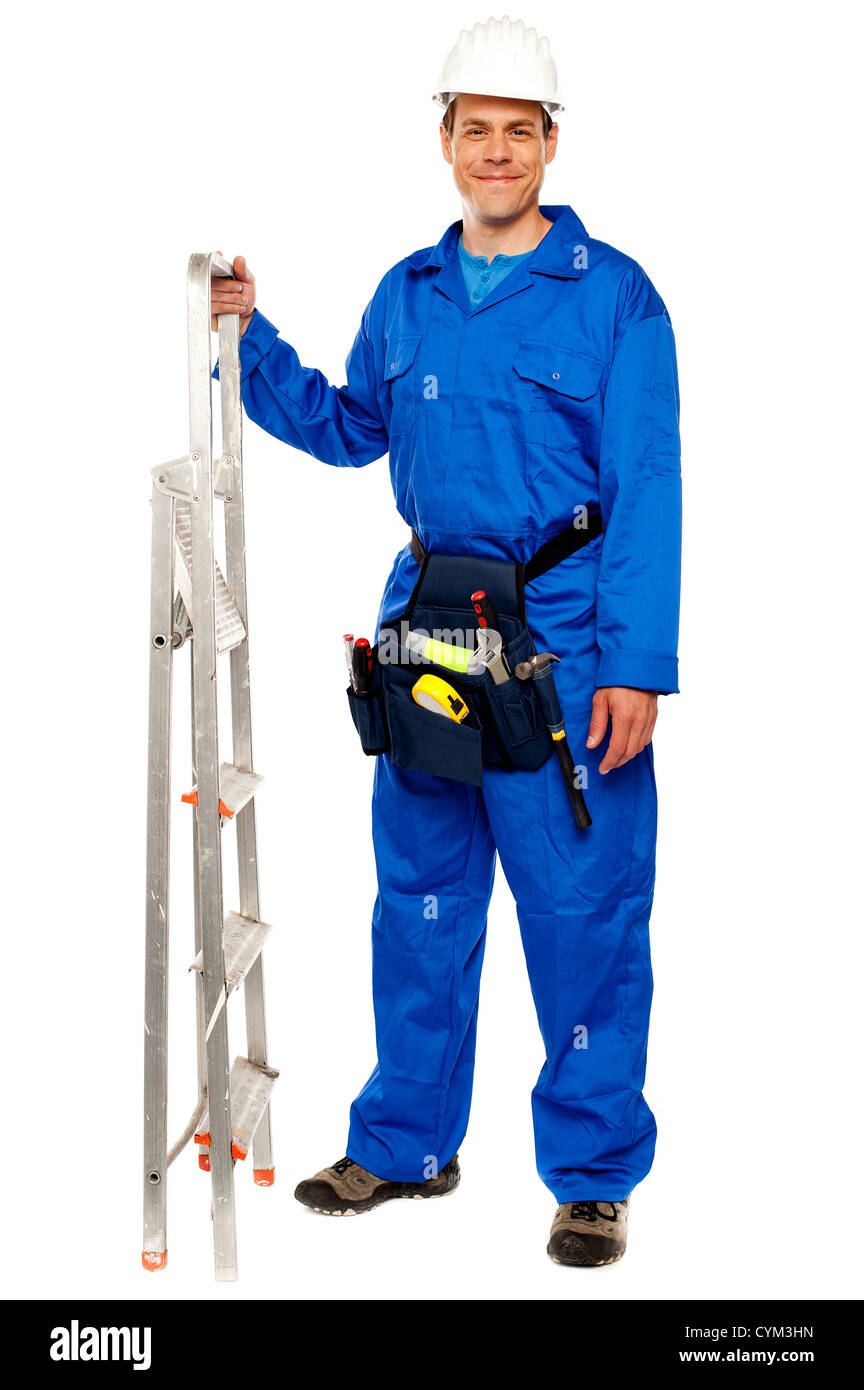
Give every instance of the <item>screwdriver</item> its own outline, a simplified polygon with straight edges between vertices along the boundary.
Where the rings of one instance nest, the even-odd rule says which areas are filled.
[[[492,602],[484,590],[478,590],[471,594],[471,599],[478,621],[479,628],[491,628],[495,630],[500,630],[496,611]]]
[[[485,591],[478,590],[471,594],[471,601],[478,621],[479,629],[487,635],[483,648],[485,655],[485,662],[496,684],[505,683],[511,676],[504,657],[504,645],[501,637],[498,616],[493,603]]]
[[[371,684],[370,679],[372,664],[372,652],[368,639],[360,637],[355,641],[352,651],[352,662],[355,690],[358,695],[362,696],[371,694]]]

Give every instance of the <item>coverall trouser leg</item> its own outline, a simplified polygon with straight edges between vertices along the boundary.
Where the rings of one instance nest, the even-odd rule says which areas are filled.
[[[596,770],[603,750],[579,753],[587,769],[586,794],[594,823],[588,832],[576,832],[556,758],[530,774],[486,768],[483,789],[402,769],[383,756],[377,759],[373,805],[373,830],[379,889],[373,916],[373,985],[378,1064],[351,1108],[347,1154],[376,1175],[394,1180],[421,1181],[442,1167],[458,1149],[466,1133],[472,1090],[479,985],[496,848],[515,901],[546,1058],[532,1097],[538,1173],[558,1200],[622,1200],[651,1168],[656,1130],[653,1116],[642,1095],[652,986],[648,926],[653,891],[656,802],[651,748],[602,778]]]

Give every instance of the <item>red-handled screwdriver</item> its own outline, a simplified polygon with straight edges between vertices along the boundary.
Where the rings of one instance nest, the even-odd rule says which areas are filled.
[[[355,688],[358,695],[367,695],[371,693],[371,684],[370,680],[372,665],[372,651],[368,640],[361,637],[356,640],[352,651],[352,662]]]
[[[470,595],[480,628],[489,628],[500,631],[497,614],[493,604],[485,591],[479,590]]]
[[[510,678],[510,671],[504,656],[505,646],[502,641],[498,617],[494,604],[485,591],[478,590],[471,594],[471,600],[478,622],[480,630],[486,634],[484,649],[488,655],[487,666],[496,684],[504,682]],[[497,653],[492,649],[497,643]]]

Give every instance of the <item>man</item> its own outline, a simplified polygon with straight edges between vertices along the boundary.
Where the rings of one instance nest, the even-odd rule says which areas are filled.
[[[376,760],[372,819],[379,888],[373,916],[373,976],[378,1064],[352,1106],[346,1157],[298,1185],[295,1196],[314,1210],[334,1214],[360,1213],[398,1196],[442,1196],[456,1187],[471,1095],[479,982],[496,851],[514,896],[547,1059],[532,1096],[538,1172],[559,1202],[546,1250],[559,1264],[607,1265],[624,1254],[629,1194],[652,1166],[655,1120],[642,1095],[652,983],[647,933],[654,881],[656,802],[651,744],[659,693],[676,692],[680,525],[680,460],[675,347],[666,308],[638,264],[588,234],[570,206],[539,206],[539,191],[558,142],[556,75],[547,40],[507,18],[462,31],[434,95],[445,109],[439,137],[462,201],[462,216],[434,246],[411,254],[386,274],[366,309],[346,366],[347,386],[336,389],[299,357],[255,307],[255,280],[238,256],[234,282],[213,278],[213,313],[240,313],[242,397],[248,415],[270,433],[330,464],[362,466],[388,452],[397,508],[417,536],[397,557],[383,594],[378,627],[406,609],[424,556],[468,556],[511,563],[524,580],[524,612],[537,651],[556,654],[555,680],[568,730],[584,746],[579,773],[594,824],[579,831],[555,757],[531,771],[486,765],[480,786],[404,767],[385,751]],[[586,516],[599,518],[596,532],[578,536]]]

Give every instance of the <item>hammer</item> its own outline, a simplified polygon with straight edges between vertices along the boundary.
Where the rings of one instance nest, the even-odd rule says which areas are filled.
[[[592,823],[581,789],[577,784],[574,761],[566,737],[563,717],[553,678],[553,663],[561,661],[556,655],[544,651],[515,666],[515,676],[522,681],[533,680],[544,717],[555,747],[576,824],[579,829],[587,829]]]

